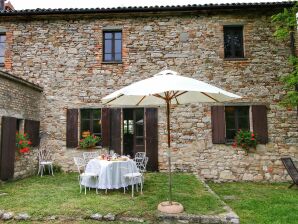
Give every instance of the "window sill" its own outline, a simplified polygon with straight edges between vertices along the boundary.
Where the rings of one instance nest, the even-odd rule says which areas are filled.
[[[101,149],[104,147],[100,146],[94,146],[96,147],[89,148],[85,148],[77,147],[77,150],[87,151],[90,150],[91,151]]]
[[[102,64],[121,64],[124,62],[120,61],[115,61],[107,62],[103,61]]]
[[[224,58],[224,61],[248,61],[248,58]]]

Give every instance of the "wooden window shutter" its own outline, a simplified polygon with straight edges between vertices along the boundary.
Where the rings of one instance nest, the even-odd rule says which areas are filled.
[[[258,143],[264,144],[268,143],[268,135],[267,116],[267,109],[266,105],[253,105],[252,108],[252,114],[253,126],[253,130],[256,134],[257,136],[257,140],[260,142]]]
[[[30,139],[31,139],[32,145],[33,147],[37,147],[39,144],[39,135],[40,123],[39,121],[29,120],[25,120],[24,132],[28,134]]]
[[[69,109],[67,110],[66,135],[66,147],[70,148],[74,148],[78,146],[78,110],[76,109]]]
[[[157,171],[158,169],[158,109],[156,108],[146,108],[145,114],[146,124],[146,154],[149,158],[147,168],[148,166],[147,170],[152,171]]]
[[[110,111],[110,137],[111,135],[110,142],[110,149],[115,151],[115,153],[121,154],[121,114],[121,109],[119,108],[111,108]]]
[[[224,144],[225,142],[225,111],[224,106],[212,106],[211,109],[211,114],[212,132],[212,140],[213,144]]]
[[[102,115],[101,119],[102,129],[102,143],[103,147],[109,147],[110,145],[110,109],[108,108],[102,108]]]
[[[13,178],[14,172],[15,150],[16,152],[16,134],[17,120],[16,118],[8,117],[2,117],[1,141],[0,156],[0,179],[3,180],[8,180]]]

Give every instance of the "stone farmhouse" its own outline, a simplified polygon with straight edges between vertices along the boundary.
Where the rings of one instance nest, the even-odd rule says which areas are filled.
[[[26,158],[16,158],[15,149],[15,132],[22,129],[31,136],[34,146],[38,146],[39,141],[46,141],[59,146],[55,151],[55,163],[59,164],[65,171],[75,170],[72,156],[81,155],[83,150],[77,146],[83,132],[88,130],[102,139],[98,147],[114,150],[120,154],[134,154],[138,151],[145,151],[149,157],[149,171],[167,170],[165,112],[165,108],[108,108],[101,103],[101,98],[112,92],[136,81],[147,78],[166,68],[174,70],[183,75],[198,79],[242,96],[241,100],[220,104],[197,104],[174,106],[172,116],[172,142],[173,170],[195,172],[203,178],[218,181],[283,181],[288,178],[280,160],[282,156],[298,157],[298,128],[296,112],[280,107],[278,103],[284,94],[280,78],[292,70],[287,60],[291,52],[289,42],[279,42],[273,36],[274,28],[271,22],[271,16],[286,7],[292,7],[292,2],[268,3],[216,4],[177,6],[77,9],[45,9],[0,11],[0,137],[0,172],[2,180],[27,176],[36,172],[36,149]],[[252,130],[257,134],[259,142],[257,149],[247,155],[241,148],[233,148],[231,144],[238,129]]]

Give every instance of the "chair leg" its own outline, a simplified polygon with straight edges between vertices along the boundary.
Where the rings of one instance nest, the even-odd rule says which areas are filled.
[[[134,183],[132,183],[132,199],[134,196]]]
[[[143,194],[143,183],[141,178],[141,194]]]
[[[39,175],[40,171],[40,164],[39,166],[37,176]]]
[[[52,176],[54,176],[53,171],[53,164],[51,164],[51,168]]]
[[[81,177],[80,176],[78,177],[79,181],[80,189],[80,193],[82,193],[82,188],[81,181]]]
[[[86,196],[86,191],[87,187],[85,186],[84,185],[85,189],[85,194]]]
[[[41,178],[43,175],[44,169],[44,165],[42,165],[41,168]]]
[[[105,194],[107,194],[107,189],[105,189]]]
[[[290,189],[291,188],[296,184],[294,183],[292,183],[288,188]]]

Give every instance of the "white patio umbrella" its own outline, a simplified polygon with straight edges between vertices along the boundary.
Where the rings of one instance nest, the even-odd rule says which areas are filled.
[[[201,81],[194,79],[178,75],[177,72],[170,70],[164,70],[150,78],[137,82],[118,90],[102,99],[102,102],[107,105],[116,106],[159,106],[166,105],[168,141],[169,187],[169,206],[173,205],[172,198],[172,177],[171,173],[170,138],[170,106],[173,104],[179,104],[214,102],[222,102],[232,100],[241,97]]]

